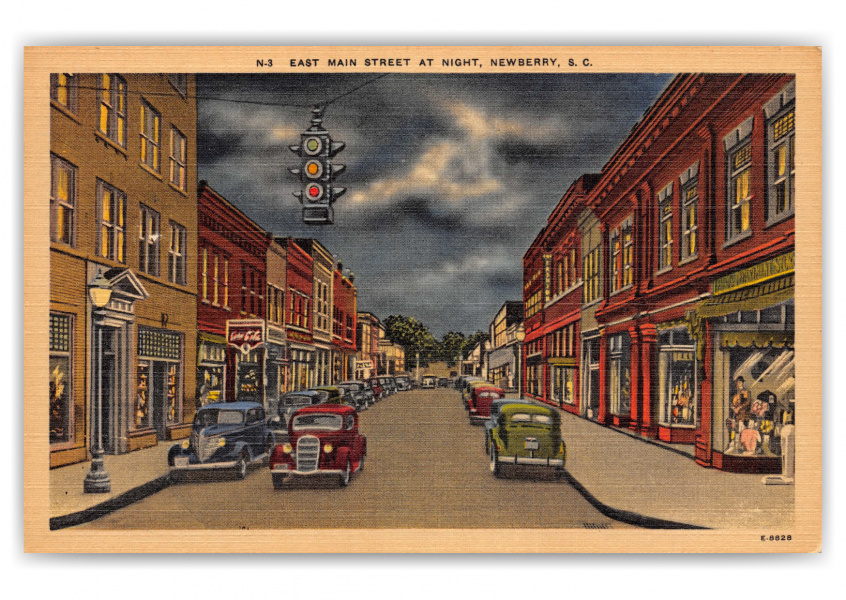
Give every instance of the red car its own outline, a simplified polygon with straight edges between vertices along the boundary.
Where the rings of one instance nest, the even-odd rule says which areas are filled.
[[[493,386],[486,386],[482,385],[471,389],[470,395],[468,401],[469,416],[472,423],[482,423],[490,417],[491,406],[494,401],[505,397],[505,392],[500,388]]]
[[[353,472],[362,471],[367,451],[366,438],[358,432],[358,414],[352,406],[345,405],[324,404],[300,408],[291,416],[288,427],[289,441],[275,446],[270,456],[269,463],[274,489],[281,489],[288,477],[330,475],[337,476],[342,487],[348,485]]]
[[[386,391],[381,384],[378,377],[373,377],[369,379],[368,378],[367,382],[374,394],[374,397],[376,401],[380,400],[385,397]]]

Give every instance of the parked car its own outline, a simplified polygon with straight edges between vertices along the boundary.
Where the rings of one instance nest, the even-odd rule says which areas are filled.
[[[311,390],[303,390],[285,393],[269,414],[269,424],[272,429],[287,431],[287,427],[290,417],[296,410],[305,406],[309,406],[322,403],[324,399],[324,394]]]
[[[468,401],[468,407],[470,422],[476,424],[480,424],[487,420],[490,415],[490,410],[492,402],[505,397],[505,393],[502,389],[489,384],[477,386],[472,388]]]
[[[366,387],[362,382],[356,381],[345,381],[337,384],[337,386],[345,389],[352,399],[353,405],[357,410],[365,410],[369,407],[371,403],[368,399],[372,398],[372,391],[367,388],[367,392],[364,391]]]
[[[230,403],[215,403],[199,408],[195,415],[189,438],[172,446],[168,454],[168,464],[174,472],[205,469],[232,469],[239,479],[243,479],[246,475],[249,463],[264,459],[275,444],[275,437],[265,421],[265,412],[261,404],[254,402],[234,402]]]
[[[482,385],[484,386],[491,385],[490,383],[484,380],[478,379],[472,379],[467,382],[462,390],[462,399],[465,410],[469,410],[469,398],[473,388]]]
[[[561,435],[559,413],[550,407],[522,402],[508,403],[501,408],[496,425],[490,430],[490,471],[497,477],[502,477],[504,465],[547,467],[562,473],[565,462],[565,445]]]
[[[371,377],[370,379],[366,380],[366,382],[374,394],[374,398],[377,402],[385,397],[387,393],[380,383],[379,378],[375,377]]]
[[[321,395],[321,403],[336,404],[343,404],[352,405],[353,403],[352,398],[346,389],[338,386],[317,386],[319,387],[309,388],[310,391],[314,391]]]
[[[412,389],[411,382],[410,378],[406,375],[402,375],[400,376],[396,376],[395,379],[398,391],[408,391]]]
[[[438,378],[438,387],[445,388],[452,387],[451,382],[449,378]]]
[[[394,382],[392,378],[385,376],[379,377],[380,383],[385,390],[387,395],[392,395],[396,393],[396,387]]]
[[[324,404],[299,409],[292,415],[289,425],[289,441],[276,446],[271,453],[269,464],[274,489],[281,489],[288,478],[301,476],[336,475],[342,487],[348,485],[353,473],[363,470],[367,449],[366,438],[359,432],[358,413],[350,406]]]
[[[433,375],[427,375],[422,376],[421,385],[421,389],[434,389],[437,385],[437,377]]]
[[[514,399],[501,398],[493,401],[490,408],[490,414],[488,418],[483,424],[484,428],[485,446],[485,453],[490,454],[490,448],[491,432],[493,428],[497,426],[500,412],[503,406],[516,403],[519,404],[526,404],[531,402]]]

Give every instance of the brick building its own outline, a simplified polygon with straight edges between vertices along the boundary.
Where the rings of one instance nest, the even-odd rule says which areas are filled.
[[[102,397],[102,439],[106,453],[122,453],[188,435],[195,408],[197,271],[192,253],[197,246],[196,175],[196,112],[194,76],[179,74],[56,73],[51,76],[50,299],[50,463],[52,467],[87,460],[95,414],[91,398]],[[86,289],[100,272],[112,293],[107,306],[94,311]],[[96,367],[102,367],[102,377],[94,377]]]
[[[559,270],[566,273],[565,254],[555,253],[558,246],[577,249],[575,285],[581,288],[581,303],[574,343],[564,342],[565,354],[572,349],[580,400],[564,407],[606,425],[630,429],[645,437],[692,446],[699,464],[734,471],[770,472],[780,469],[779,431],[794,419],[793,349],[794,149],[794,83],[790,75],[714,75],[686,74],[675,77],[596,176],[591,176],[568,210],[566,195],[524,258],[524,297],[527,325],[526,352],[528,393],[542,400],[555,403],[550,368],[534,372],[535,364],[551,363],[560,343],[546,331],[550,322],[573,322],[575,302],[555,314],[558,302],[553,295]]]
[[[372,313],[360,311],[357,315],[356,334],[356,357],[355,375],[356,379],[364,379],[381,374],[379,370],[380,361],[379,342],[384,336],[384,327],[378,317]]]
[[[352,274],[347,276],[343,275],[342,266],[339,262],[333,274],[333,288],[332,292],[333,304],[332,359],[332,372],[333,382],[339,382],[353,377],[355,372],[357,301],[357,291],[354,285],[354,278]]]
[[[313,257],[290,238],[277,238],[277,242],[286,249],[286,273],[287,291],[285,329],[287,344],[290,376],[288,388],[292,391],[305,389],[314,385],[314,373],[316,350],[313,341],[312,316],[314,264]]]

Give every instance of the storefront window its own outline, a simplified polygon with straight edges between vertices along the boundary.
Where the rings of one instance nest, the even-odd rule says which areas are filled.
[[[236,400],[254,400],[259,397],[260,389],[260,379],[262,372],[261,366],[259,362],[259,350],[254,349],[245,355],[243,354],[239,357],[238,366],[238,387],[236,391]]]
[[[695,371],[695,351],[694,342],[687,329],[683,327],[662,331],[659,335],[659,369],[660,423],[664,425],[677,426],[695,426],[697,415],[696,409],[697,403]]]
[[[630,415],[631,383],[631,372],[629,344],[629,338],[626,334],[611,336],[608,341],[609,363],[610,410],[613,415]]]
[[[149,362],[138,360],[136,400],[134,410],[134,429],[141,429],[151,427],[150,419],[151,415],[150,406],[151,366]]]
[[[71,413],[71,383],[70,372],[71,326],[72,320],[69,315],[61,315],[53,313],[50,317],[50,352],[49,365],[50,369],[49,388],[49,414],[50,444],[66,442],[72,440]]]
[[[795,423],[794,413],[795,408],[794,349],[789,347],[744,347],[738,344],[749,341],[729,339],[729,343],[735,342],[739,345],[723,349],[728,355],[730,375],[727,412],[728,416],[725,422],[727,437],[726,454],[750,456],[777,456],[781,454],[780,437],[782,426]]]
[[[179,404],[179,391],[180,387],[179,376],[179,366],[175,362],[168,365],[167,388],[167,416],[168,424],[180,422],[181,412]]]
[[[570,367],[554,366],[552,372],[552,399],[560,404],[564,404],[575,405],[575,367]]]
[[[219,366],[201,366],[198,371],[199,378],[198,399],[200,406],[216,402],[221,400],[223,387],[223,365]]]

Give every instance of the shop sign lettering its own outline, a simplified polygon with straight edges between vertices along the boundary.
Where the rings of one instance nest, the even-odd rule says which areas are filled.
[[[245,353],[261,345],[264,341],[263,330],[261,327],[246,327],[230,326],[227,338],[230,345],[240,349],[240,351]]]
[[[717,279],[713,284],[712,294],[722,294],[743,287],[759,283],[794,271],[794,264],[795,256],[793,251]]]

